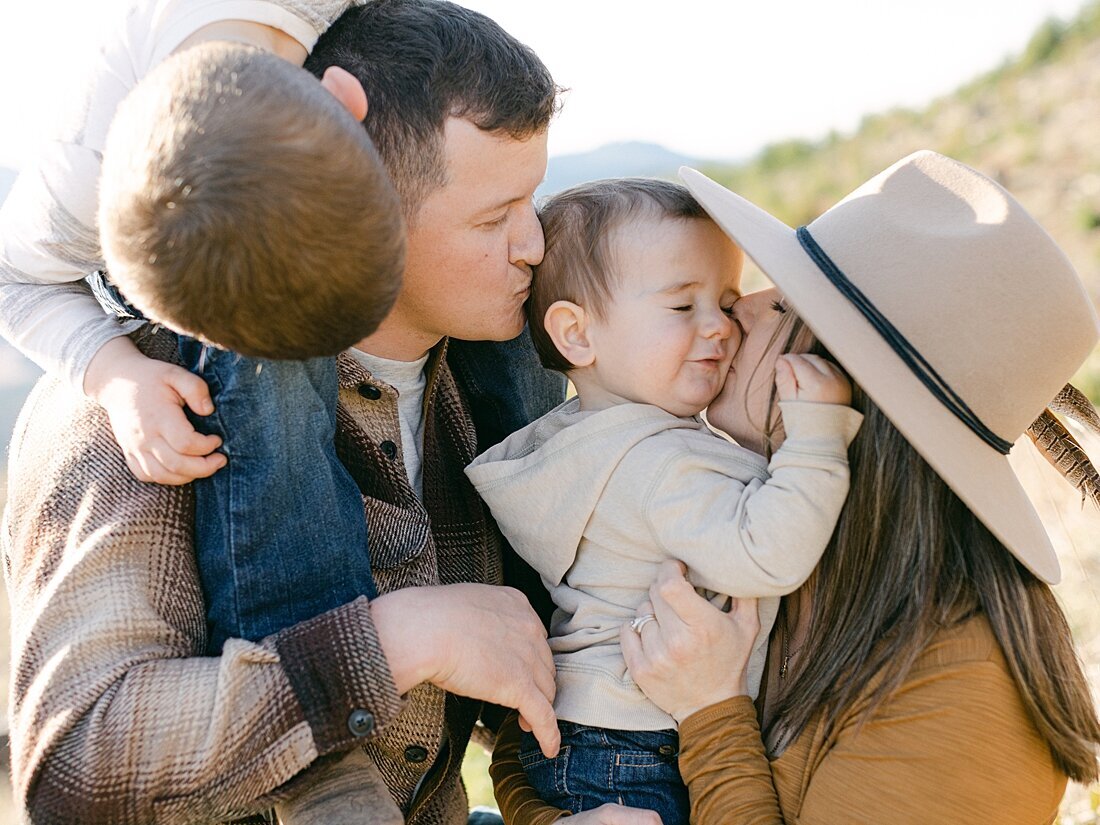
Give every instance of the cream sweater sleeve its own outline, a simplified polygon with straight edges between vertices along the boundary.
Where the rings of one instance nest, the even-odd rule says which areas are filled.
[[[687,564],[693,585],[737,597],[781,596],[798,588],[814,569],[832,533],[849,488],[847,449],[859,428],[863,416],[848,406],[788,401],[781,405],[787,437],[768,465],[769,478],[747,480],[732,445],[727,468],[710,458],[699,462],[689,455],[673,455],[655,473],[643,505],[650,532],[662,552]]]
[[[81,389],[86,365],[105,342],[134,330],[140,323],[121,324],[105,315],[80,279],[103,265],[96,226],[97,185],[106,133],[118,104],[146,73],[196,30],[220,20],[244,20],[266,24],[289,34],[309,50],[331,22],[352,3],[347,0],[146,0],[137,4],[112,32],[107,42],[88,54],[68,101],[61,103],[62,118],[51,138],[43,143],[33,163],[24,168],[0,210],[0,333],[40,366],[63,375],[69,384]]]

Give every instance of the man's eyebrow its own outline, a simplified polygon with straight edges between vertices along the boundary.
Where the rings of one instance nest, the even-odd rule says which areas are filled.
[[[508,208],[516,204],[522,203],[526,203],[531,199],[526,195],[522,194],[515,197],[486,206],[478,211],[478,215],[484,215]]]

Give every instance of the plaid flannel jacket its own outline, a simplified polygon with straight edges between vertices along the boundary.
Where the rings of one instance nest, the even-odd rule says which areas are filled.
[[[334,760],[356,746],[365,748],[410,824],[465,824],[468,809],[458,770],[481,705],[423,684],[401,698],[396,691],[364,597],[254,643],[231,639],[220,657],[205,657],[204,609],[192,545],[193,499],[190,488],[138,483],[129,472],[101,409],[57,380],[45,377],[26,403],[11,446],[8,505],[1,537],[13,621],[10,714],[13,782],[18,806],[32,822],[193,823],[229,820],[267,809],[294,788],[293,778],[318,760]],[[341,358],[337,450],[364,493],[372,564],[381,593],[416,585],[502,581],[500,536],[462,471],[476,452],[476,437],[465,405],[444,358],[445,342],[432,357],[425,403],[424,505],[408,485],[400,456],[387,456],[379,446],[385,439],[400,444],[395,393],[347,357]],[[171,361],[175,339],[166,332],[137,332],[145,352]]]

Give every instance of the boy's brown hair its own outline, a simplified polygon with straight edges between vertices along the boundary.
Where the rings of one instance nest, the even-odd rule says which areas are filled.
[[[252,357],[300,359],[337,353],[372,333],[392,306],[399,290],[404,262],[404,228],[398,197],[364,128],[312,75],[280,58],[248,46],[210,42],[172,56],[133,89],[115,116],[105,149],[100,194],[99,230],[110,277],[128,299],[150,318],[176,330]]]
[[[568,373],[574,367],[558,350],[544,327],[545,313],[554,302],[564,300],[577,304],[598,318],[604,318],[615,288],[625,273],[618,272],[612,240],[615,230],[636,219],[674,220],[709,219],[708,215],[684,186],[669,181],[647,178],[620,178],[595,181],[578,185],[551,196],[540,206],[539,217],[545,233],[545,252],[542,262],[535,267],[531,290],[526,306],[531,336],[543,367]]]

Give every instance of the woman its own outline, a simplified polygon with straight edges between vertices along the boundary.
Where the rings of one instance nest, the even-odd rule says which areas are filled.
[[[810,582],[786,600],[772,636],[760,717],[743,690],[743,670],[755,629],[755,606],[743,602],[724,615],[697,596],[677,569],[663,569],[639,634],[624,628],[623,647],[632,675],[647,694],[680,722],[680,769],[690,793],[693,823],[1051,822],[1068,779],[1094,780],[1100,727],[1064,618],[1047,584],[1060,575],[1053,549],[1005,456],[1097,342],[1097,318],[1071,266],[1046,234],[1005,191],[965,166],[927,151],[904,159],[797,233],[697,173],[687,172],[684,180],[715,219],[773,279],[784,294],[748,297],[737,306],[747,336],[733,368],[755,369],[760,377],[746,396],[721,395],[708,413],[716,427],[746,418],[757,425],[733,436],[764,451],[779,438],[767,389],[777,353],[809,344],[794,319],[793,308],[862,389],[854,405],[865,414],[864,424],[851,449],[852,491],[828,549]],[[547,822],[558,816],[524,795],[506,732],[493,768],[504,811],[511,822]],[[620,809],[590,812],[592,821],[643,821]]]

